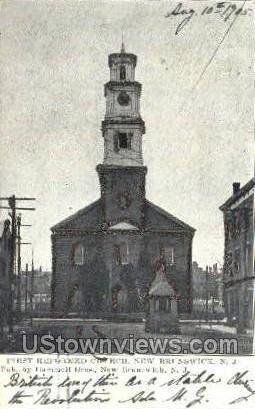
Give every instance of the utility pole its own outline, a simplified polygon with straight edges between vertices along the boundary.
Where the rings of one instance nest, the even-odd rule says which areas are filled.
[[[21,215],[18,215],[17,218],[17,269],[17,301],[16,308],[18,320],[21,316],[21,312],[22,314],[21,307],[21,257],[21,245],[31,245],[31,243],[29,242],[21,242],[21,227],[26,226],[24,227],[29,227],[32,225],[25,224],[21,224]]]
[[[33,302],[34,284],[34,258],[33,249],[32,251],[32,255],[31,272],[30,290],[30,312],[31,326],[32,328],[33,320]]]
[[[207,265],[206,267],[206,315],[205,313],[206,317],[206,321],[208,321],[208,294],[209,296],[208,291],[208,271],[209,269]]]
[[[17,228],[17,289],[16,310],[18,319],[20,319],[21,313],[21,238],[20,234],[21,220],[21,215],[18,215],[17,218],[16,222]]]
[[[25,316],[27,316],[27,312],[28,296],[28,263],[26,263],[25,278]]]
[[[9,275],[9,287],[8,320],[9,330],[11,334],[13,331],[13,303],[15,288],[16,256],[16,251],[17,229],[17,223],[16,210],[29,210],[33,211],[36,208],[19,207],[15,206],[17,201],[34,201],[36,198],[21,197],[17,197],[13,195],[9,197],[0,197],[0,201],[7,201],[8,206],[0,206],[0,209],[4,209],[11,210],[9,214],[11,218],[11,233],[10,252]]]
[[[11,197],[8,199],[8,203],[10,207],[11,211],[11,238],[10,249],[9,280],[10,284],[9,289],[9,301],[8,312],[9,328],[11,334],[13,331],[13,295],[15,288],[15,281],[14,283],[15,271],[16,249],[16,206],[15,197]]]

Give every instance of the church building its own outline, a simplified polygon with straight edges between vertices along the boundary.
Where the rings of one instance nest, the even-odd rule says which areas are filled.
[[[168,281],[175,293],[179,313],[187,313],[191,311],[192,303],[192,241],[195,230],[166,211],[147,200],[145,195],[147,166],[144,166],[142,149],[145,126],[140,114],[141,84],[135,80],[136,55],[126,52],[122,43],[121,53],[109,54],[110,80],[104,86],[106,105],[105,117],[102,123],[102,136],[104,140],[104,156],[103,163],[97,166],[101,194],[99,199],[52,227],[52,312],[65,315],[77,313],[82,316],[103,316],[109,314],[146,312],[148,305],[149,290],[158,270],[163,268]]]

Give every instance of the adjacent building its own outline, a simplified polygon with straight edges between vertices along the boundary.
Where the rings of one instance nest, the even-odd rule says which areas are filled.
[[[253,178],[241,188],[239,183],[233,183],[233,191],[232,196],[219,208],[223,212],[224,222],[225,239],[224,262],[224,275],[223,279],[224,287],[224,301],[227,318],[230,323],[235,323],[240,330],[246,329],[252,329],[254,317],[254,252],[253,248],[254,244],[254,190],[255,182]]]
[[[22,272],[21,279],[21,309],[23,313],[30,315],[30,314],[35,315],[45,314],[50,312],[51,296],[51,271],[46,271],[41,268],[37,269],[32,268],[29,272],[28,268]]]
[[[11,253],[10,252],[11,248],[10,244],[11,238],[10,226],[10,222],[7,218],[4,223],[0,223],[0,329],[1,331],[6,324],[7,326],[10,307],[10,302],[9,304],[11,287],[10,276],[10,257]]]
[[[198,264],[195,260],[192,265],[193,265],[193,274],[192,278],[193,286],[193,300],[204,300],[209,299],[220,302],[223,300],[222,277],[222,269],[220,269],[216,263],[211,266],[208,266],[204,269],[198,265]]]
[[[205,269],[199,266],[195,260],[193,263],[193,274],[192,278],[193,286],[193,317],[203,319],[220,319],[224,318],[223,297],[223,273],[222,268],[218,267],[217,262],[211,266],[207,265]]]
[[[109,55],[108,62],[110,73],[110,80],[103,86],[106,100],[106,111],[102,126],[102,136],[104,140],[104,160],[97,167],[101,192],[101,197],[93,203],[52,227],[52,310],[57,313],[72,313],[85,314],[94,313],[101,315],[107,312],[114,314],[144,312],[149,289],[155,277],[158,263],[164,263],[167,280],[178,298],[178,312],[190,312],[192,304],[191,286],[192,264],[192,241],[195,229],[146,199],[146,178],[147,168],[143,162],[143,137],[145,133],[145,124],[140,114],[140,101],[142,85],[135,80],[136,54],[126,53],[123,44],[121,52]]]

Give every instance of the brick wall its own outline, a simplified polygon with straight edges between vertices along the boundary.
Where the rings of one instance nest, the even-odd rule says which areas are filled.
[[[174,265],[167,267],[167,277],[181,297],[179,308],[181,312],[188,311],[187,301],[190,297],[191,264],[190,255],[191,238],[182,233],[158,233],[146,232],[142,233],[136,232],[116,232],[90,233],[78,236],[69,234],[68,236],[57,234],[53,236],[53,277],[52,288],[55,301],[53,311],[66,311],[70,291],[77,283],[82,293],[81,309],[91,308],[95,310],[103,308],[111,309],[111,290],[120,282],[134,294],[138,295],[138,290],[147,291],[154,277],[155,273],[155,264],[160,255],[160,248],[165,247],[174,247]],[[78,243],[83,243],[85,250],[85,261],[83,266],[74,265],[72,255],[73,248]],[[122,243],[127,243],[129,251],[128,265],[119,264],[115,254],[116,248]],[[142,309],[140,304],[135,302],[133,307],[136,311]],[[98,302],[100,308],[95,301],[100,291]],[[87,297],[92,298],[89,307],[88,302]],[[107,298],[103,305],[101,298]]]

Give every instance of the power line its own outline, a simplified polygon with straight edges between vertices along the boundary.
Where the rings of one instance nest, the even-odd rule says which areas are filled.
[[[0,197],[0,201],[7,201],[9,206],[0,206],[0,209],[4,209],[11,210],[9,214],[11,218],[11,228],[10,251],[9,276],[9,286],[8,309],[8,322],[9,330],[12,334],[13,330],[13,305],[15,290],[17,290],[17,306],[16,306],[18,314],[21,312],[21,286],[20,288],[21,280],[21,244],[32,244],[25,242],[21,243],[21,236],[20,232],[21,224],[21,215],[17,215],[17,210],[23,210],[34,211],[36,208],[26,207],[17,207],[17,201],[33,201],[37,199],[29,197],[17,197],[14,195],[7,197]],[[17,280],[15,280],[16,276],[16,252],[17,254]]]

